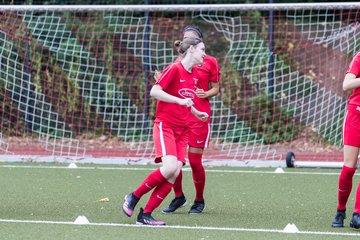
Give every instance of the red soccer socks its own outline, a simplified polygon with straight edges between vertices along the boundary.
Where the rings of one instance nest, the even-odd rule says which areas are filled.
[[[352,168],[345,166],[343,166],[342,171],[341,171],[338,183],[338,210],[345,210],[348,199],[352,189],[352,182],[353,176],[356,170],[356,168]]]

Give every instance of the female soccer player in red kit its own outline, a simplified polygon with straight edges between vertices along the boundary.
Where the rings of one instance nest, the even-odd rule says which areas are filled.
[[[354,90],[348,100],[347,112],[346,113],[343,124],[343,145],[344,164],[338,180],[338,203],[336,215],[332,223],[332,227],[343,227],[346,216],[345,212],[348,199],[352,189],[352,183],[357,164],[360,146],[360,53],[359,51],[352,60],[344,78],[343,86],[344,91]],[[357,188],[354,207],[354,212],[350,222],[350,227],[358,229],[360,226],[360,183]]]
[[[199,121],[196,117],[191,117],[189,144],[188,158],[192,171],[192,175],[196,193],[194,202],[189,211],[190,214],[197,214],[202,213],[205,208],[205,203],[203,194],[204,192],[206,176],[202,161],[203,150],[208,146],[210,136],[210,118],[205,122]],[[202,64],[194,67],[194,68],[198,73],[196,94],[197,96],[194,100],[198,110],[206,112],[210,117],[210,98],[218,94],[219,90],[220,72],[217,60],[213,56],[206,55]],[[182,189],[182,173],[181,170],[173,186],[174,189],[175,197],[169,205],[169,206],[163,209],[163,213],[171,213],[177,210],[178,208],[186,205],[187,201]],[[196,26],[188,26],[183,29],[184,38],[198,38],[203,39],[203,35],[200,29]]]
[[[185,157],[188,143],[190,115],[194,114],[200,121],[207,121],[208,113],[198,111],[194,106],[193,98],[195,97],[196,72],[193,72],[193,66],[202,63],[205,56],[205,46],[201,39],[197,38],[187,38],[182,41],[177,42],[180,52],[183,56],[182,60],[172,64],[166,68],[151,90],[150,95],[157,99],[156,114],[153,130],[153,136],[156,152],[156,157],[155,162],[162,162],[162,166],[148,175],[146,179],[131,193],[125,196],[123,206],[123,211],[127,216],[131,217],[135,207],[141,197],[145,194],[152,190],[153,191],[144,209],[141,208],[137,218],[137,224],[156,225],[165,225],[165,222],[156,220],[150,215],[154,209],[158,207],[171,190],[174,182],[185,162]]]

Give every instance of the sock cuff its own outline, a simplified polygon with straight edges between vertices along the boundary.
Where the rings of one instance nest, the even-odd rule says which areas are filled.
[[[354,168],[343,165],[343,168],[341,168],[345,171],[350,172],[354,174],[357,168]]]
[[[160,168],[158,168],[158,169],[154,171],[154,178],[161,182],[165,182],[166,181],[167,183],[167,180],[163,175],[160,170]]]
[[[163,184],[166,186],[164,187],[170,187],[170,190],[173,186],[173,183],[170,182],[166,180]]]

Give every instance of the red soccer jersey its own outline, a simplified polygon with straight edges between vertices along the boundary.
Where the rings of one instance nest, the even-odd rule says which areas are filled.
[[[190,73],[186,71],[181,62],[177,60],[177,62],[170,65],[165,69],[159,78],[156,83],[160,85],[164,91],[173,96],[181,98],[189,98],[194,99],[196,95],[195,94],[195,73]],[[174,125],[181,126],[186,126],[188,125],[190,114],[191,116],[190,108],[175,103],[171,103],[165,102],[158,100],[156,110],[156,117],[155,121],[167,122]]]
[[[358,53],[357,53],[351,62],[348,69],[346,73],[350,73],[354,74],[358,79],[360,76],[360,52]],[[354,89],[350,97],[349,96],[348,104],[351,105],[355,105],[349,107],[351,108],[360,106],[360,87]]]
[[[202,65],[196,66],[193,67],[193,71],[196,71],[197,79],[195,79],[195,84],[196,88],[203,89],[204,91],[208,91],[210,82],[216,83],[220,81],[220,69],[217,61],[214,57],[207,55],[206,55],[204,59],[204,61]],[[210,102],[208,98],[200,98],[196,97],[194,100],[195,106],[197,110],[205,112],[209,114],[210,117],[211,111],[210,106]],[[190,118],[193,121],[199,121],[195,116]],[[210,120],[210,118],[208,118],[208,123]]]

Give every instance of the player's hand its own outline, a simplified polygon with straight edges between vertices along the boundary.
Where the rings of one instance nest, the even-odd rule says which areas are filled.
[[[178,104],[181,105],[189,107],[193,106],[194,103],[193,103],[192,99],[188,98],[183,99],[179,98]]]
[[[202,98],[207,98],[208,96],[206,92],[202,89],[197,88],[195,92],[197,96],[197,97]]]
[[[161,74],[161,72],[157,70],[155,70],[154,77],[155,80],[157,81],[159,78]]]
[[[208,120],[209,116],[206,112],[199,111],[194,107],[192,105],[191,110],[191,112],[195,117],[204,122],[206,122]]]
[[[206,122],[209,116],[206,112],[199,112],[199,114],[195,116],[197,117],[197,118],[203,122]]]

